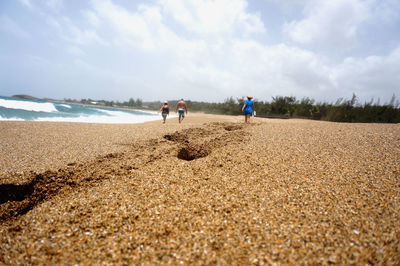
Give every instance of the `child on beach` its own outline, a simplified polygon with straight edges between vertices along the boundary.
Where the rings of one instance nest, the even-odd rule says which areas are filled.
[[[251,96],[247,96],[247,100],[245,101],[243,106],[242,109],[243,114],[244,112],[245,118],[245,123],[251,122],[250,121],[250,117],[253,113],[255,111],[254,108],[254,101],[252,99],[254,98]]]
[[[166,100],[163,105],[160,109],[160,111],[162,115],[163,119],[163,124],[165,124],[167,115],[169,115],[169,108],[168,103]]]

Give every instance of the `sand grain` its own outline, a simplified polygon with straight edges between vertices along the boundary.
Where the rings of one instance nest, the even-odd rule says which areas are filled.
[[[296,120],[279,120],[257,119],[250,125],[239,124],[237,118],[204,118],[197,120],[187,120],[181,125],[170,123],[169,127],[159,129],[162,125],[154,124],[137,127],[115,126],[92,129],[90,125],[76,125],[76,127],[97,133],[99,143],[95,144],[72,135],[69,141],[76,144],[70,157],[59,157],[59,164],[53,164],[53,159],[33,167],[5,166],[6,160],[2,161],[3,177],[2,184],[12,181],[18,183],[9,173],[13,170],[39,170],[43,167],[51,171],[21,175],[27,181],[38,180],[34,189],[38,196],[27,194],[24,199],[5,202],[1,205],[3,218],[0,228],[0,262],[7,264],[50,263],[83,264],[122,263],[170,264],[256,264],[293,263],[386,264],[397,265],[400,260],[400,140],[400,125],[349,124]],[[60,135],[54,134],[53,141],[31,143],[40,154],[55,154],[53,150],[58,144]],[[23,215],[12,214],[9,210],[19,211],[18,206],[36,200],[35,204]],[[76,158],[74,154],[80,154],[86,145],[93,153]],[[2,145],[2,150],[25,148],[11,144],[6,147]],[[8,135],[1,143],[13,138]],[[41,126],[27,123],[28,127]],[[16,128],[14,133],[23,134]]]

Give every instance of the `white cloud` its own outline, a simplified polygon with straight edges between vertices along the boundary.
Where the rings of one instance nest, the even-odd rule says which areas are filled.
[[[38,0],[34,1],[30,0],[18,0],[21,4],[29,8],[34,12],[42,15],[44,14],[42,9],[47,7],[48,11],[59,13],[63,8],[64,6],[64,0]]]
[[[31,3],[30,0],[19,0],[19,2],[28,7],[31,7]]]
[[[62,9],[64,5],[63,0],[46,0],[46,5],[53,10],[57,12],[58,12]]]
[[[81,28],[79,24],[76,24],[67,17],[62,17],[57,19],[51,16],[45,16],[45,20],[47,24],[53,28],[63,41],[67,41],[76,45],[83,45],[87,46],[92,45],[98,45],[107,46],[110,44],[99,36],[95,29],[85,29]]]
[[[101,1],[93,1],[93,6],[97,16],[100,20],[104,20],[104,24],[110,25],[114,31],[111,35],[111,42],[118,46],[125,46],[137,48],[143,51],[154,53],[159,53],[164,52],[178,56],[183,53],[188,56],[192,54],[203,47],[203,40],[190,40],[179,36],[171,29],[163,23],[163,15],[161,12],[161,7],[153,5],[139,5],[135,12],[130,12],[126,9],[119,6],[108,0]]]
[[[0,18],[0,29],[3,31],[13,35],[19,38],[23,39],[27,39],[31,37],[31,35],[20,26],[13,20],[7,16],[3,16],[1,17]]]
[[[51,17],[47,17],[46,19],[46,23],[50,26],[54,28],[57,32],[58,34],[62,34],[63,30],[63,27],[55,18]]]
[[[65,25],[66,33],[64,31],[61,33],[63,38],[68,41],[77,44],[82,45],[86,45],[97,44],[105,46],[109,45],[107,41],[103,40],[103,38],[99,37],[96,31],[94,30],[88,30],[84,29],[84,30],[81,29],[71,22],[69,18],[64,18],[63,21],[63,25]],[[57,23],[53,24],[57,26]]]
[[[27,62],[33,66],[38,67],[44,68],[48,68],[52,66],[51,62],[45,58],[37,55],[33,55],[29,54],[31,55],[26,55]]]
[[[184,27],[187,31],[199,34],[204,34],[217,33],[215,34],[231,33],[237,29],[243,29],[245,34],[261,32],[261,33],[265,32],[264,24],[261,20],[259,15],[255,14],[246,13],[247,2],[243,0],[222,0],[214,1],[182,0],[160,0],[159,3],[167,13],[172,15],[172,17]]]
[[[400,91],[400,46],[385,56],[369,56],[365,58],[355,58],[351,57],[347,58],[340,64],[334,68],[333,73],[334,78],[337,82],[338,93],[343,93],[354,90],[356,94],[367,100],[373,97],[377,98],[379,97],[387,99],[394,93]]]
[[[133,75],[127,75],[111,69],[105,69],[97,65],[84,60],[82,58],[74,59],[74,64],[63,70],[73,77],[72,82],[73,85],[80,89],[80,94],[82,95],[86,94],[85,97],[89,97],[97,99],[118,99],[120,95],[124,94],[130,97],[135,94],[135,88],[139,88],[155,95],[159,95],[154,91],[154,87],[148,87],[145,80],[138,78]],[[139,96],[143,98],[143,94]],[[126,94],[127,90],[130,93]]]
[[[207,95],[219,95],[212,92],[217,90],[223,95],[239,96],[249,94],[257,95],[258,98],[266,99],[274,95],[287,95],[296,94],[309,95],[316,89],[323,91],[333,87],[330,77],[330,68],[325,59],[311,52],[286,45],[264,46],[254,41],[247,41],[238,39],[224,45],[224,53],[211,46],[207,47],[208,54],[203,53],[194,60],[183,60],[173,63],[170,74],[181,83],[181,87],[187,87],[196,92],[198,97],[207,98]]]
[[[83,51],[83,50],[76,46],[70,46],[68,47],[67,48],[67,52],[71,54],[71,55],[78,56],[83,56],[87,54]]]
[[[107,0],[92,1],[97,16],[103,19],[115,29],[115,43],[126,43],[134,45],[139,42],[142,48],[151,48],[156,45],[153,38],[157,36],[157,30],[162,31],[164,27],[160,24],[161,16],[157,7],[152,7],[143,5],[139,6],[139,9],[137,13],[130,13],[125,9],[112,3],[111,1]]]
[[[309,44],[313,43],[322,44],[330,46],[339,46],[351,44],[355,39],[359,25],[367,19],[370,15],[370,5],[371,1],[353,0],[318,1],[316,0],[306,2],[303,10],[304,18],[301,20],[295,20],[285,24],[284,27],[284,33],[286,34],[293,40],[300,43]]]
[[[85,17],[92,26],[96,27],[96,28],[100,26],[100,21],[98,17],[94,12],[86,10],[87,11],[82,11],[83,16]]]

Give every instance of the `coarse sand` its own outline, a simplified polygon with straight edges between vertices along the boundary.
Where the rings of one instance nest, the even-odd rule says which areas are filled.
[[[168,119],[164,126],[161,121],[129,125],[0,121],[0,264],[7,264],[224,264],[372,264],[400,265],[400,124],[353,124],[291,119],[287,120],[252,118],[250,124],[243,124],[243,117],[190,114],[180,125],[176,119]]]

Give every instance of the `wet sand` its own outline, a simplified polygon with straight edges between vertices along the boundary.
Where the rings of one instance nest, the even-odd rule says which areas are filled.
[[[114,125],[31,122],[0,122],[1,137],[0,256],[0,262],[6,264],[98,264],[102,263],[189,264],[265,264],[281,263],[399,264],[400,258],[400,126],[385,124],[351,124],[301,120],[253,119],[251,124],[245,125],[242,117],[198,115],[188,116],[180,126],[175,119],[170,119],[165,126],[159,122],[131,125]]]

